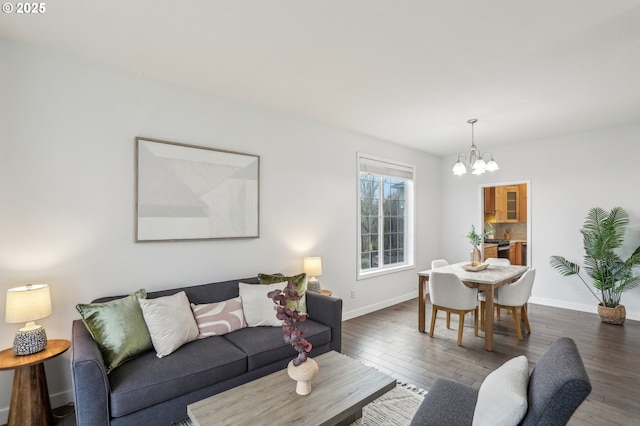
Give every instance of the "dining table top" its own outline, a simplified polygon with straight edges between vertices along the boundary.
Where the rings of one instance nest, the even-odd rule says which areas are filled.
[[[489,265],[486,269],[479,271],[469,271],[463,268],[464,264],[468,266],[469,262],[460,262],[437,268],[418,272],[418,275],[428,278],[431,272],[435,270],[439,272],[452,273],[456,274],[463,282],[465,281],[483,284],[496,284],[510,278],[521,274],[529,268],[527,266],[517,265],[503,266]]]

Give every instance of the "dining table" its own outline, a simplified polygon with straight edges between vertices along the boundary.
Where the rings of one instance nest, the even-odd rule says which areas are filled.
[[[484,292],[486,296],[485,307],[485,319],[484,332],[485,348],[488,352],[493,350],[494,299],[495,290],[501,286],[514,281],[524,274],[528,267],[520,265],[500,266],[490,265],[485,269],[477,271],[472,271],[468,270],[463,267],[469,265],[468,261],[449,265],[437,268],[438,272],[452,273],[458,276],[463,283],[468,286]],[[419,307],[418,330],[425,333],[426,325],[426,289],[430,274],[434,269],[418,272],[418,299]]]

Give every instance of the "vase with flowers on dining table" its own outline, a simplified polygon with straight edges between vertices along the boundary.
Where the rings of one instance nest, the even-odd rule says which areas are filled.
[[[494,232],[492,225],[487,222],[485,232],[481,234],[477,233],[473,224],[471,230],[467,235],[467,237],[473,248],[470,253],[470,262],[473,267],[479,266],[482,262],[482,255],[479,247],[482,243],[485,238]]]

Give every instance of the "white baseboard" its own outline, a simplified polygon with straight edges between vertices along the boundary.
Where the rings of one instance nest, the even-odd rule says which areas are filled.
[[[561,300],[544,298],[536,297],[531,297],[529,300],[531,303],[573,310],[592,313],[597,313],[597,304],[580,304]],[[626,319],[633,320],[640,320],[640,312],[626,310]]]
[[[370,305],[347,312],[343,312],[343,321],[351,319],[382,309],[416,298],[416,293],[412,292],[407,294],[398,296],[392,299],[387,300],[382,302]]]
[[[343,312],[343,321],[351,319],[400,303],[416,298],[415,293],[408,293],[383,302],[370,305],[347,312]],[[582,304],[553,299],[536,297],[532,297],[528,300],[532,303],[541,305],[561,308],[597,314],[597,305]],[[640,320],[640,312],[626,310],[626,318],[630,320]]]

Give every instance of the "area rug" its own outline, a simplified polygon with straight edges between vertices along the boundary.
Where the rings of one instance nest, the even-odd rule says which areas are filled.
[[[394,389],[386,393],[363,408],[363,416],[351,424],[351,426],[390,426],[388,425],[400,426],[409,425],[415,413],[422,402],[425,392],[421,390],[417,390],[414,386],[399,384]],[[171,426],[194,426],[189,418],[179,422]]]

